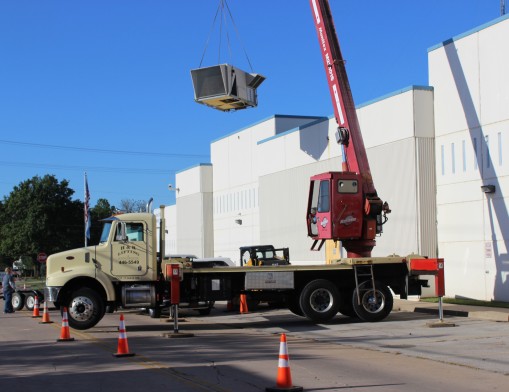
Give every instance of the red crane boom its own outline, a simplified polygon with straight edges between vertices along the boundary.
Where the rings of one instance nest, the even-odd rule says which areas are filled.
[[[340,240],[347,251],[347,257],[370,257],[372,250],[376,243],[374,239],[377,234],[381,234],[383,224],[387,220],[386,214],[390,212],[388,205],[379,199],[374,185],[345,67],[345,62],[342,56],[328,0],[309,0],[316,29],[337,124],[336,139],[342,150],[342,172],[328,172],[311,177],[311,182],[307,213],[308,235],[314,239],[312,250],[321,239],[318,251],[326,239]]]

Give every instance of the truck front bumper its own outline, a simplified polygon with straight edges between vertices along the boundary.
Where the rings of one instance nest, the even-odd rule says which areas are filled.
[[[47,285],[44,289],[44,296],[45,300],[52,302],[57,302],[58,295],[61,288],[62,287],[47,287]]]

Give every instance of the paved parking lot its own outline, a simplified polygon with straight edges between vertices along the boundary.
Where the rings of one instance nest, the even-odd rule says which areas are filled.
[[[176,339],[162,336],[173,331],[173,325],[167,318],[153,319],[136,311],[125,312],[129,350],[137,355],[130,358],[116,358],[111,355],[117,350],[119,313],[109,314],[95,327],[88,331],[70,330],[75,342],[56,343],[62,326],[58,311],[49,311],[53,324],[41,325],[26,310],[0,317],[0,379],[3,390],[16,391],[108,391],[156,390],[183,391],[262,391],[275,384],[280,333],[287,334],[293,384],[303,386],[305,391],[334,391],[353,390],[380,391],[507,390],[509,386],[509,323],[465,317],[447,317],[446,321],[454,323],[454,328],[431,328],[427,325],[436,321],[436,315],[412,311],[394,311],[384,323],[362,323],[340,316],[327,324],[314,325],[284,310],[263,308],[243,315],[226,311],[224,304],[218,304],[210,316],[200,317],[194,312],[181,311],[180,333],[193,332],[193,337]]]

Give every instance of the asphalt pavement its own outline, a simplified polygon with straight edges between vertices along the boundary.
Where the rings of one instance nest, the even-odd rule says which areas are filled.
[[[49,310],[53,324],[41,325],[31,312],[23,310],[10,315],[0,315],[0,385],[11,392],[50,390],[54,392],[166,390],[176,392],[214,391],[218,392],[235,391],[248,392],[262,391],[275,384],[278,362],[279,337],[283,333],[287,335],[294,383],[309,391],[342,391],[349,390],[406,392],[410,391],[437,392],[445,390],[468,392],[509,390],[509,337],[507,330],[509,313],[506,309],[463,306],[444,304],[444,322],[454,328],[433,329],[428,326],[438,320],[438,304],[396,299],[393,311],[385,321],[374,323],[365,323],[341,315],[324,324],[314,324],[283,309],[274,309],[262,306],[245,314],[227,310],[225,303],[218,303],[209,316],[199,316],[196,311],[182,310],[179,334],[193,334],[188,338],[172,338],[173,324],[166,313],[162,319],[152,319],[138,310],[124,311],[130,353],[135,353],[135,357],[115,358],[112,354],[118,350],[119,335],[119,313],[107,314],[97,326],[87,331],[70,330],[73,342],[56,342],[62,330],[60,313],[54,309]]]

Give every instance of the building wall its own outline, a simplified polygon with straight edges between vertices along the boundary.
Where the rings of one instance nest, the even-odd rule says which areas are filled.
[[[212,166],[209,164],[202,164],[183,171],[176,174],[176,228],[177,238],[176,236],[177,253],[182,254],[193,254],[199,257],[210,257],[214,256],[214,250],[213,211],[212,205],[213,195],[212,189],[213,177]]]
[[[357,111],[376,187],[381,198],[388,201],[393,211],[373,253],[376,257],[396,253],[402,255],[414,252],[433,257],[437,254],[445,259],[446,295],[509,301],[508,211],[509,167],[507,148],[509,133],[509,57],[509,16],[504,16],[487,25],[431,48],[428,54],[430,87],[413,87],[401,90],[359,107]],[[290,247],[292,263],[324,263],[325,252],[309,252],[311,240],[307,237],[305,219],[309,177],[313,174],[339,169],[340,150],[334,141],[335,121],[329,118],[277,115],[217,140],[211,144],[213,207],[213,223],[204,218],[208,204],[195,193],[177,196],[177,247],[180,252],[191,252],[193,245],[213,236],[213,255],[229,257],[238,261],[238,248],[243,245],[266,243]],[[480,186],[494,185],[495,193],[483,193]],[[184,177],[177,177],[179,187]]]
[[[165,238],[165,250],[164,255],[169,255],[177,253],[177,224],[176,209],[176,205],[172,205],[168,206],[165,206],[165,225],[166,229]],[[157,229],[160,230],[160,226],[161,212],[160,208],[158,208],[153,210],[156,217]],[[157,241],[158,251],[160,251],[159,246],[159,241]],[[159,233],[157,233],[158,237],[159,239]]]
[[[257,144],[260,140],[270,138],[279,134],[283,134],[296,126],[312,121],[316,121],[317,117],[276,115],[215,141],[211,145],[211,160],[214,168],[213,185],[213,208],[214,256],[230,257],[233,261],[239,262],[239,246],[260,244],[259,197],[259,177],[263,166],[277,158],[276,156],[266,156],[260,153]]]
[[[435,90],[435,113],[437,168],[437,193],[439,253],[445,260],[446,292],[448,296],[467,297],[484,300],[509,300],[509,268],[508,245],[509,221],[508,213],[509,169],[509,156],[507,147],[509,141],[509,47],[507,40],[509,33],[509,17],[505,16],[489,24],[450,40],[429,50],[429,79]],[[481,185],[495,185],[495,193],[483,193]]]
[[[373,252],[373,256],[386,256],[394,253],[404,255],[415,253],[436,256],[435,201],[433,123],[433,93],[431,88],[413,87],[397,92],[365,105],[357,111],[375,184],[382,199],[389,201],[393,211]],[[260,205],[260,242],[290,247],[292,263],[325,263],[325,247],[320,252],[310,251],[312,241],[308,236],[305,222],[310,175],[328,171],[338,171],[341,167],[340,148],[335,142],[334,134],[336,127],[334,119],[321,119],[281,134],[258,142],[259,155],[275,158],[263,162],[260,167],[259,187]],[[417,126],[417,118],[427,119]],[[433,213],[433,218],[429,220],[428,215]]]

